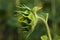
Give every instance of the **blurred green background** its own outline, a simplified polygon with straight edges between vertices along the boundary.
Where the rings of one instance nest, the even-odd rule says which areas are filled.
[[[24,32],[21,31],[20,24],[17,20],[19,15],[18,16],[15,12],[17,8],[16,9],[16,5],[23,4],[24,4],[31,8],[31,9],[35,6],[40,5],[41,8],[42,6],[42,9],[37,12],[37,15],[41,16],[40,15],[41,13],[45,13],[43,14],[48,13],[49,13],[48,24],[50,28],[51,32],[51,33],[53,40],[60,40],[60,0],[0,0],[0,40],[25,40],[24,35],[25,35]],[[38,21],[38,22],[35,29],[31,35],[29,36],[28,40],[41,40],[41,38],[39,38],[43,35],[46,35],[47,34],[46,29],[44,26],[44,25],[45,24],[40,21]]]

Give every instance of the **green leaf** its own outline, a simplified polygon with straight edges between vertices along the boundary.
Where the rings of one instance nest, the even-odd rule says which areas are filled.
[[[43,8],[41,7],[36,6],[32,9],[35,13],[36,12],[39,10]]]
[[[43,35],[42,37],[41,35],[41,40],[48,40],[48,39],[47,35]]]

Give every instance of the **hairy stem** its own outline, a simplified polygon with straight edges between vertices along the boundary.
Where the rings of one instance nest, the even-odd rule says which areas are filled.
[[[39,19],[43,21],[46,27],[49,39],[50,40],[52,40],[52,38],[50,34],[50,31],[47,21],[46,21],[42,18],[37,16]]]
[[[48,25],[46,21],[45,23],[46,27],[49,39],[52,40],[50,33],[50,30]]]

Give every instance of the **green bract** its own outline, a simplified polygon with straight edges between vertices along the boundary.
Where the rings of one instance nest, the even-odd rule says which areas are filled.
[[[17,11],[15,11],[19,14],[20,14],[18,18],[18,22],[20,23],[22,30],[25,34],[26,36],[26,40],[28,38],[35,28],[35,26],[37,22],[37,20],[33,10],[28,7],[24,5],[25,6],[18,6]]]
[[[21,24],[23,29],[24,28],[27,28],[28,30],[31,30],[32,26],[34,25],[35,19],[35,18],[32,11],[25,10],[24,12],[23,10],[23,14],[22,12],[18,18],[18,20]],[[29,28],[31,29],[29,29],[28,28]],[[28,26],[28,27],[27,27],[27,26]]]

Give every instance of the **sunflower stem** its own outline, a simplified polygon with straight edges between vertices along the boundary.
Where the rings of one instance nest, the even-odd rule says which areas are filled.
[[[41,17],[37,16],[39,19],[43,21],[46,27],[49,39],[50,40],[52,40],[51,33],[50,35],[50,30],[48,25],[47,20],[46,20]]]

